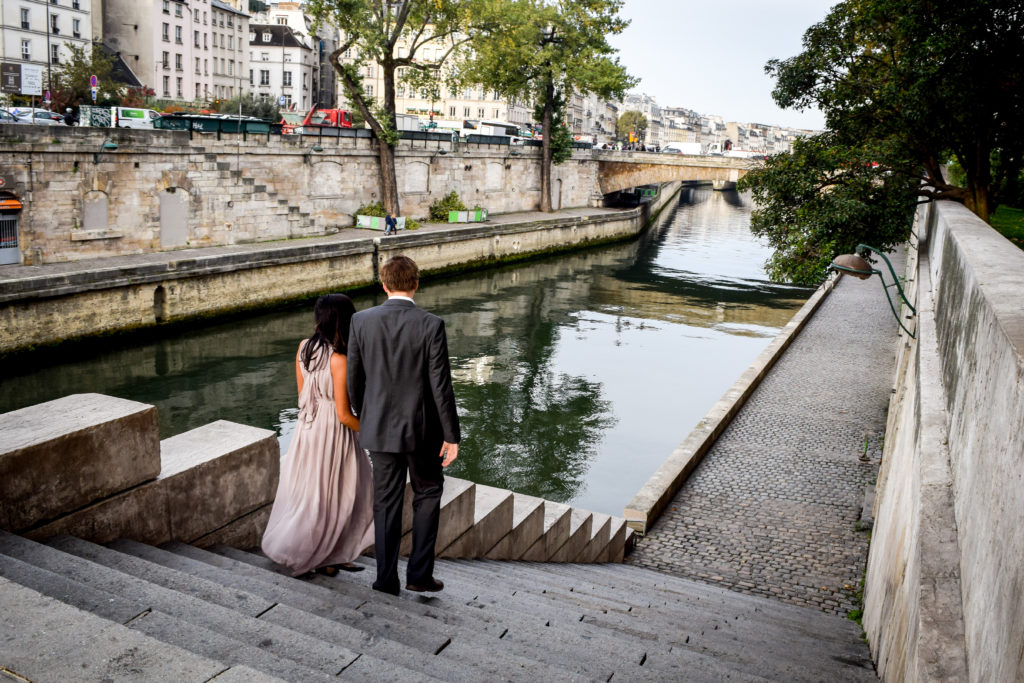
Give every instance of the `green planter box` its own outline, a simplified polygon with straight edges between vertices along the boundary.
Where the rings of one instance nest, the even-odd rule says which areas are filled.
[[[385,231],[385,218],[381,217],[361,215],[356,215],[356,227],[366,229],[378,230]],[[406,217],[396,217],[397,229],[405,229]]]
[[[482,222],[488,220],[488,213],[487,209],[480,209],[471,211],[449,211],[448,223],[459,223]]]

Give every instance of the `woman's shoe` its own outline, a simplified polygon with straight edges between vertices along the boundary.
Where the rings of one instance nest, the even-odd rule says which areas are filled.
[[[366,567],[349,563],[344,564],[336,565],[337,569],[348,572],[358,572],[363,571]]]

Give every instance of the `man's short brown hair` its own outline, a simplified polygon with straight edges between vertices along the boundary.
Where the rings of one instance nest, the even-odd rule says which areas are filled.
[[[402,255],[396,255],[389,258],[381,268],[380,273],[381,282],[390,292],[407,292],[417,289],[419,272],[416,263],[409,257]]]

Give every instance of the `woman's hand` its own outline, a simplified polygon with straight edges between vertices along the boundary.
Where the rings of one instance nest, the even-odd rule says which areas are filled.
[[[346,380],[347,374],[347,356],[334,352],[330,359],[330,369],[332,378],[335,407],[338,420],[347,427],[355,432],[359,432],[359,419],[352,413],[348,397]]]

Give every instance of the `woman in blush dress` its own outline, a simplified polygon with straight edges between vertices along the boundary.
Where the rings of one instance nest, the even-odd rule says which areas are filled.
[[[372,503],[373,483],[370,463],[358,440],[359,419],[351,412],[346,387],[346,350],[350,321],[356,308],[346,295],[331,294],[318,298],[315,307],[316,328],[311,337],[300,343],[296,359],[299,413],[296,428],[286,456],[282,459],[279,486],[262,543],[262,550],[270,559],[289,568],[296,577],[314,571],[332,576],[339,570],[358,571],[363,568],[350,563],[374,540]]]

